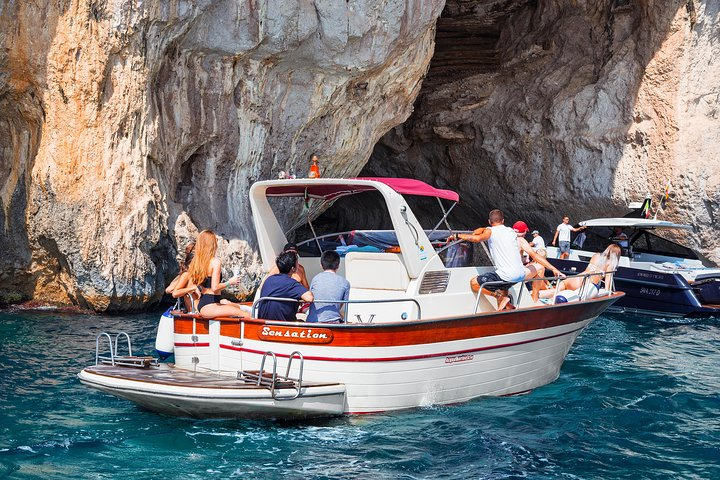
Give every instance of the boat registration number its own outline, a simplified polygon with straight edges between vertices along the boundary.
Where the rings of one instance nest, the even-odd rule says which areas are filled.
[[[659,296],[661,292],[660,291],[659,289],[655,289],[643,287],[639,289],[641,294],[656,296]]]
[[[321,344],[333,342],[333,334],[331,330],[322,328],[280,327],[267,325],[262,327],[257,336],[262,340],[279,342],[298,343],[305,343]]]

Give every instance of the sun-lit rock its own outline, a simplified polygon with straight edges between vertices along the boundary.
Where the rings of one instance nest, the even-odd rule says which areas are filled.
[[[4,174],[0,177],[0,242],[7,246],[0,260],[1,302],[20,297],[75,304],[101,311],[135,310],[158,300],[177,265],[175,255],[187,241],[184,234],[211,227],[223,238],[226,274],[238,264],[247,270],[244,294],[254,288],[258,275],[247,190],[252,181],[275,177],[280,170],[306,173],[310,153],[319,152],[326,175],[357,175],[379,137],[409,116],[433,51],[435,22],[444,4],[441,0],[394,0],[257,2],[248,0],[183,0],[136,2],[120,0],[8,2],[0,6],[0,159]],[[289,222],[299,212],[285,212]],[[185,227],[175,229],[182,216]]]

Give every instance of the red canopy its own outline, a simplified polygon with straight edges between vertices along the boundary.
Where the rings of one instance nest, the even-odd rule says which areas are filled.
[[[306,192],[310,198],[316,198],[326,200],[333,200],[340,197],[374,190],[374,186],[368,185],[339,184],[321,184],[313,185],[303,184],[299,185],[294,184],[271,186],[266,189],[266,196],[285,196],[289,197],[304,196]],[[412,179],[402,178],[360,177],[351,180],[364,180],[373,181],[385,184],[400,194],[435,197],[450,200],[455,202],[459,201],[459,196],[455,191],[437,189],[421,181]]]

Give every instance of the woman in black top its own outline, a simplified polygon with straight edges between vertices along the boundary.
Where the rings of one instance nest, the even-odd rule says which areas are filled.
[[[229,285],[239,284],[239,278],[233,277],[225,282],[221,282],[222,264],[215,255],[217,248],[217,238],[212,230],[204,230],[198,236],[195,248],[195,255],[189,267],[190,281],[197,286],[200,297],[197,309],[202,316],[209,317],[229,316],[250,317],[249,313],[241,309],[241,305],[232,302],[220,303],[220,292]]]

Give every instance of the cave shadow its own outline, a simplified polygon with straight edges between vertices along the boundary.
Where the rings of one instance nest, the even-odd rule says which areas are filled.
[[[452,215],[460,229],[485,225],[488,211],[500,207],[509,219],[523,219],[535,228],[551,232],[560,220],[560,208],[576,222],[596,213],[600,216],[621,215],[628,211],[612,201],[613,186],[627,137],[639,119],[632,116],[646,71],[672,30],[678,13],[685,9],[692,30],[695,17],[693,1],[661,6],[630,0],[567,5],[536,1],[468,2],[449,0],[438,22],[435,52],[411,117],[381,138],[359,176],[411,177],[438,187],[458,191],[462,200]],[[600,97],[621,80],[626,92],[617,117],[608,119],[616,129],[610,149],[599,140],[587,120],[601,115]],[[578,111],[576,125],[553,125],[550,110],[562,103]],[[347,203],[326,211],[324,220],[359,216],[367,205]],[[431,219],[422,212],[415,212],[424,225]],[[571,185],[566,191],[553,191],[553,185]],[[599,173],[573,177],[573,170]],[[573,95],[572,101],[557,101],[559,95]],[[563,137],[573,137],[573,145],[567,146]],[[647,140],[635,137],[632,143],[641,143]],[[531,111],[534,102],[540,113]]]

